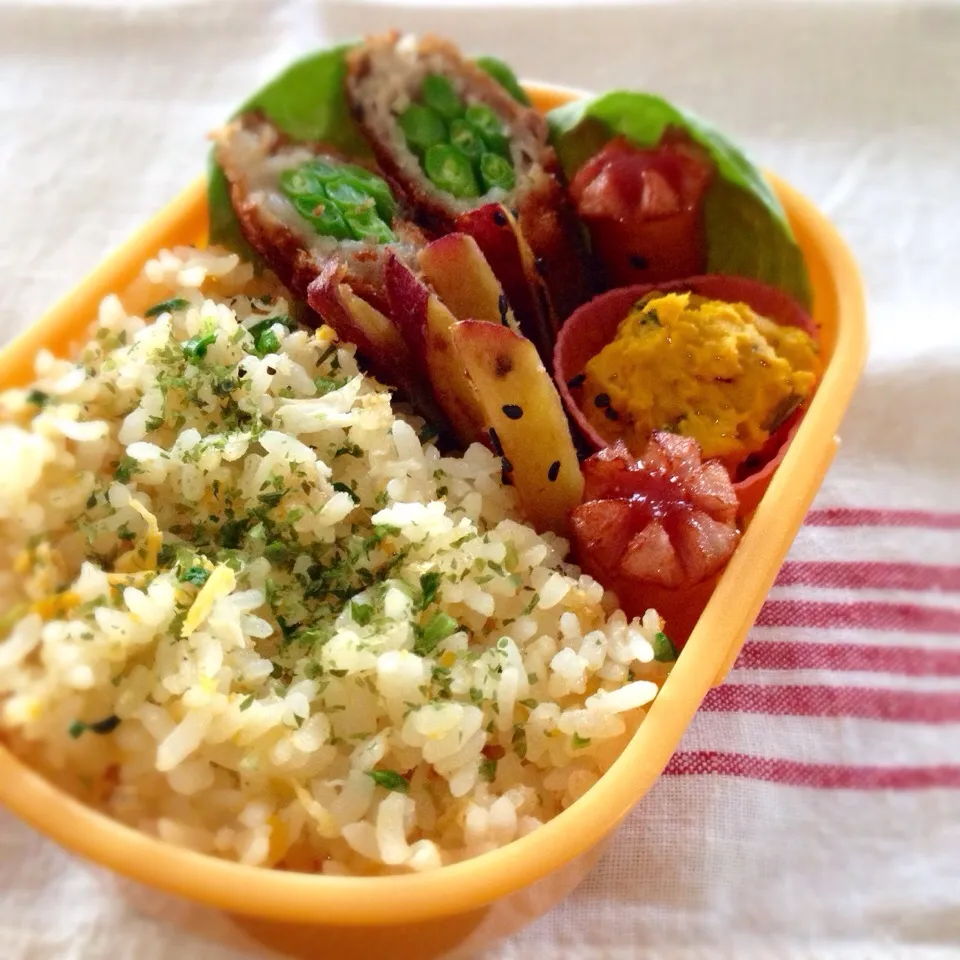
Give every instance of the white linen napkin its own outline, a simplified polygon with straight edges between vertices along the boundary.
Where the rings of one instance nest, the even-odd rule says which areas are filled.
[[[598,7],[429,4],[419,8],[386,4],[160,2],[0,0],[0,271],[0,333],[5,340],[31,321],[202,169],[205,132],[294,55],[323,43],[392,25],[450,35],[475,52],[497,52],[523,75],[593,89],[627,85],[659,90],[711,118],[818,203],[834,219],[860,258],[868,288],[872,346],[868,369],[842,431],[844,445],[728,684],[710,694],[664,776],[624,824],[597,870],[561,907],[487,955],[486,960],[553,957],[960,956],[960,337],[956,287],[960,210],[960,4],[942,2],[664,2]],[[69,856],[0,812],[0,957],[40,960],[246,957],[141,916],[114,898]]]

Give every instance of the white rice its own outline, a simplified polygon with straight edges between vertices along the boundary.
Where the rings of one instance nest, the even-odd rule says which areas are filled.
[[[597,583],[563,562],[567,544],[524,525],[513,489],[501,483],[499,459],[477,444],[460,457],[445,457],[418,436],[423,422],[392,408],[388,391],[358,371],[351,347],[336,344],[330,329],[288,331],[284,293],[227,254],[184,248],[159,255],[126,303],[108,297],[76,362],[38,356],[35,383],[0,395],[0,599],[7,612],[0,642],[0,734],[26,759],[64,787],[119,819],[164,840],[245,863],[344,874],[429,870],[496,847],[534,830],[587,791],[625,745],[668,669],[653,659],[656,613],[630,623]],[[129,311],[174,297],[187,302],[148,321]],[[260,357],[248,328],[258,324],[260,340]]]

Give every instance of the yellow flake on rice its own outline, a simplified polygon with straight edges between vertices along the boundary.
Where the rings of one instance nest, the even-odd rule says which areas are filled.
[[[221,564],[216,567],[198,594],[187,614],[181,632],[181,638],[188,638],[210,614],[216,600],[228,596],[236,587],[236,577],[234,571],[228,566]]]
[[[35,697],[23,696],[17,696],[10,699],[5,703],[3,712],[5,722],[12,725],[24,725],[36,721],[42,715],[42,707],[39,701]]]
[[[156,574],[156,569],[145,569],[129,573],[107,573],[106,578],[109,584],[115,586],[131,586],[138,587],[144,585],[150,577]]]
[[[274,865],[285,855],[290,845],[290,836],[288,828],[282,819],[275,813],[268,818],[267,823],[270,830],[269,849],[266,860],[268,865]]]
[[[138,501],[131,497],[128,505],[133,509],[144,519],[147,529],[145,546],[133,548],[119,557],[115,564],[115,569],[122,573],[128,573],[157,568],[159,553],[162,544],[162,537],[156,517]]]
[[[307,789],[295,780],[289,780],[298,800],[315,825],[320,836],[329,839],[339,836],[341,831],[329,810],[313,797]]]
[[[68,590],[41,599],[30,605],[30,611],[38,614],[45,620],[57,619],[63,616],[80,603],[80,597],[76,592]]]

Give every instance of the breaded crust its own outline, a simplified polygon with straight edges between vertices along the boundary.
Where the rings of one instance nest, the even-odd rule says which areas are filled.
[[[281,171],[301,165],[315,155],[372,167],[323,144],[298,142],[287,137],[260,113],[248,113],[229,124],[215,135],[216,158],[228,180],[231,201],[245,238],[297,297],[306,301],[308,287],[326,267],[333,264],[356,294],[381,311],[387,307],[383,281],[383,272],[388,249],[394,250],[401,259],[411,260],[426,241],[423,231],[412,222],[399,215],[391,224],[399,243],[384,245],[319,236],[299,215],[279,189],[278,180]]]

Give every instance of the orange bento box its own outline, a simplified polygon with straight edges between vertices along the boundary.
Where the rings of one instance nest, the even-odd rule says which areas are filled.
[[[583,798],[537,831],[498,850],[430,873],[376,878],[317,876],[248,867],[176,848],[139,833],[87,807],[52,786],[0,745],[0,802],[48,837],[124,879],[112,878],[142,909],[235,946],[263,945],[300,957],[312,957],[320,944],[329,955],[367,957],[388,950],[393,958],[463,956],[515,931],[552,907],[594,866],[606,838],[658,779],[709,688],[722,682],[740,650],[838,447],[836,432],[862,370],[866,352],[865,304],[860,275],[850,252],[827,219],[792,187],[770,176],[808,263],[814,296],[813,316],[821,331],[824,376],[811,405],[677,663],[632,741],[607,773]],[[28,381],[38,348],[62,352],[82,336],[104,295],[125,289],[140,272],[145,261],[167,246],[206,243],[207,227],[205,181],[198,179],[39,321],[0,353],[0,389]],[[531,83],[527,87],[538,109],[546,110],[572,99],[575,92]]]

